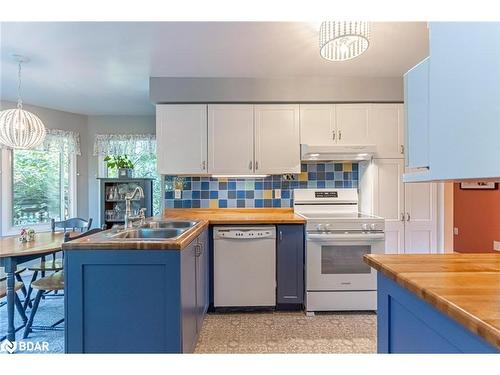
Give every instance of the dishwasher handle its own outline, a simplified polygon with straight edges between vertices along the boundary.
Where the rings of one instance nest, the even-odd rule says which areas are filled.
[[[276,233],[274,228],[265,228],[259,229],[255,228],[249,229],[241,228],[243,229],[217,229],[214,234],[215,239],[239,239],[243,240],[254,239],[275,238]]]

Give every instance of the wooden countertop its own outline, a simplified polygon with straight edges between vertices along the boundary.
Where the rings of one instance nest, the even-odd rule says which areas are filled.
[[[36,240],[24,243],[19,241],[19,236],[12,236],[0,237],[0,258],[18,256],[33,255],[37,254],[41,255],[48,254],[61,250],[61,246],[64,240],[64,233],[60,232],[41,232],[35,234],[35,239]]]
[[[201,219],[206,220],[211,224],[298,224],[302,224],[306,222],[305,218],[294,213],[293,209],[289,208],[242,208],[236,209],[228,208],[226,209],[223,208],[219,209],[164,209],[163,218],[172,219]]]
[[[179,250],[184,248],[206,228],[210,224],[281,224],[285,223],[292,224],[301,224],[305,223],[305,219],[301,216],[294,214],[293,209],[264,209],[166,209],[162,216],[154,217],[147,221],[176,220],[191,220],[200,222],[197,225],[183,233],[178,239],[172,240],[153,241],[149,240],[144,241],[138,240],[114,240],[110,238],[112,231],[105,231],[80,239],[68,242],[63,245],[63,250],[80,249],[107,249],[112,250],[127,249],[131,250],[135,249],[166,250]]]
[[[411,292],[432,305],[438,310],[447,315],[474,333],[482,337],[496,348],[500,348],[500,254],[456,254],[426,255],[409,254],[395,255],[369,254],[364,257],[366,263]]]

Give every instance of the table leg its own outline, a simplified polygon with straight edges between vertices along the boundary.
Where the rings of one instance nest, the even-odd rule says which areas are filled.
[[[14,311],[15,303],[15,281],[16,261],[13,259],[7,259],[5,265],[5,269],[7,285],[7,308],[8,322],[7,339],[12,342],[16,341],[15,340]]]

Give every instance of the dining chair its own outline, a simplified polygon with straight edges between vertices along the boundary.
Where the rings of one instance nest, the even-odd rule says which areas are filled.
[[[32,282],[31,287],[37,290],[37,293],[33,303],[33,307],[31,310],[30,315],[24,330],[23,338],[27,338],[30,332],[32,332],[34,318],[38,309],[42,296],[49,291],[59,291],[64,290],[64,270],[60,270],[48,276],[44,277]],[[66,232],[64,238],[64,242],[70,241],[91,235],[104,230],[100,228],[94,228],[83,233],[77,236],[70,236],[70,232]],[[57,329],[57,326],[64,321],[64,317],[48,327],[39,326],[40,329],[45,330]]]
[[[16,281],[14,285],[14,300],[16,308],[22,319],[24,324],[26,324],[28,319],[27,319],[23,305],[16,291],[23,289],[24,285],[22,281]],[[7,293],[7,283],[5,279],[0,281],[0,300],[6,297]],[[6,301],[0,301],[0,307],[6,305]],[[2,337],[0,341],[3,339]]]
[[[42,278],[46,276],[46,272],[57,272],[63,270],[63,259],[56,259],[56,253],[52,254],[51,260],[46,260],[46,258],[42,257],[39,263],[28,267],[28,270],[33,272],[33,273],[24,303],[24,309],[26,310],[27,306],[31,303],[32,283],[37,279],[39,272]],[[55,221],[55,219],[51,219],[51,229],[53,233],[58,229],[62,229],[65,233],[78,231],[83,233],[90,230],[92,223],[92,218],[85,220],[81,218],[72,218],[62,221]]]

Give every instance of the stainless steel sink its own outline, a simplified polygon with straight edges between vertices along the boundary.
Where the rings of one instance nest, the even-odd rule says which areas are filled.
[[[178,237],[187,230],[187,228],[183,229],[167,228],[136,228],[134,229],[129,229],[118,233],[111,236],[112,239],[117,240],[148,240],[152,241],[157,240],[174,239]]]
[[[141,227],[148,228],[163,228],[184,229],[188,229],[194,226],[199,222],[195,221],[187,221],[181,220],[183,221],[153,221],[148,223]]]

